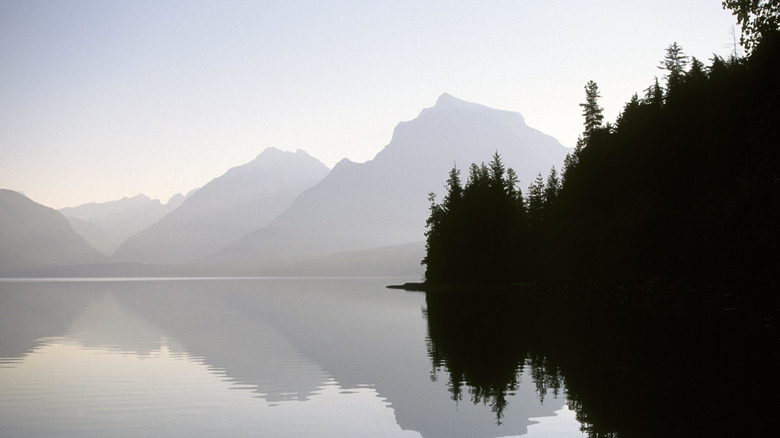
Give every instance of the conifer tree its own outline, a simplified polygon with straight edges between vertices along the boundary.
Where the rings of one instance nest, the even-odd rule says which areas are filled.
[[[426,223],[426,255],[422,262],[426,267],[426,279],[432,281],[477,280],[486,281],[505,281],[522,276],[524,271],[516,269],[527,256],[527,249],[518,250],[519,246],[528,247],[523,242],[527,235],[525,205],[521,193],[516,187],[518,180],[515,170],[505,167],[499,154],[495,153],[489,164],[471,164],[465,185],[461,185],[459,172],[455,167],[450,171],[446,186],[447,194],[439,205],[434,194],[430,195],[430,215]]]
[[[667,71],[667,73],[663,75],[667,82],[666,83],[667,97],[675,92],[677,88],[680,84],[685,74],[685,68],[689,62],[688,58],[684,53],[681,46],[675,42],[668,46],[666,50],[664,59],[658,67],[659,69]]]
[[[580,136],[578,139],[574,149],[572,152],[567,154],[564,160],[561,181],[562,186],[566,184],[566,182],[570,180],[572,175],[577,167],[579,163],[582,150],[585,144],[585,140]]]
[[[556,203],[559,192],[561,188],[561,182],[558,176],[557,169],[553,166],[550,171],[547,178],[543,193],[544,195],[544,207],[546,211],[550,211]]]
[[[694,57],[691,57],[691,66],[685,77],[684,81],[686,85],[690,85],[695,87],[701,85],[705,83],[707,79],[707,74],[703,63]]]
[[[584,137],[587,143],[598,129],[602,127],[603,115],[603,108],[598,105],[598,100],[601,96],[599,92],[598,85],[592,80],[585,85],[586,97],[586,102],[579,104],[583,109],[583,115],[585,118],[585,126]]]
[[[502,194],[509,194],[507,184],[504,178],[504,175],[506,171],[499,154],[495,152],[492,159],[488,165],[490,170],[490,183],[496,192],[500,192]]]
[[[508,193],[510,197],[517,198],[519,197],[522,202],[522,195],[517,186],[519,179],[516,172],[512,168],[508,168],[506,172],[506,182]]]
[[[625,105],[623,110],[617,118],[616,123],[617,130],[619,130],[627,125],[640,109],[641,105],[638,95],[634,93],[628,103]]]
[[[658,108],[662,106],[664,101],[663,91],[660,85],[657,77],[656,77],[653,85],[644,90],[645,94],[643,101],[643,103],[652,107]]]
[[[539,173],[533,183],[528,188],[528,214],[529,224],[533,230],[540,228],[543,221],[543,214],[545,203],[545,183],[541,173]]]
[[[452,167],[454,168],[450,171],[446,186],[448,191],[443,201],[443,207],[449,211],[455,209],[461,201],[463,189],[462,188],[460,178],[460,170],[455,166]]]

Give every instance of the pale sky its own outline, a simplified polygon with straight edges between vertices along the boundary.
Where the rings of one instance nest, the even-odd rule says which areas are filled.
[[[726,57],[732,50],[732,31],[739,33],[732,15],[721,9],[720,0],[460,1],[193,1],[79,1],[0,0],[0,187],[20,191],[37,202],[55,208],[113,200],[142,193],[166,201],[172,195],[199,187],[233,167],[250,161],[268,146],[290,151],[302,148],[331,167],[343,157],[359,162],[369,160],[389,142],[396,123],[414,118],[446,91],[457,98],[523,114],[527,123],[572,148],[582,129],[581,107],[587,80],[599,83],[606,119],[612,121],[634,92],[641,92],[663,73],[657,68],[667,46],[676,40],[686,52],[708,64],[713,52]]]

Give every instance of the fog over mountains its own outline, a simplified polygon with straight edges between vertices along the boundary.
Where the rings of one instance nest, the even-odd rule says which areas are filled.
[[[117,247],[129,237],[145,229],[181,205],[185,198],[180,194],[174,195],[165,205],[156,199],[152,199],[142,193],[130,198],[125,197],[120,200],[101,203],[89,203],[74,207],[63,208],[58,211],[67,217],[76,232],[83,236],[93,247],[108,255],[113,254]]]
[[[400,123],[395,129],[391,142],[370,161],[360,164],[344,160],[337,164],[323,181],[301,194],[289,208],[267,226],[235,242],[202,262],[208,265],[240,266],[246,267],[279,258],[308,256],[423,241],[429,205],[428,192],[436,192],[442,196],[448,172],[455,165],[464,170],[464,181],[469,163],[488,161],[497,150],[507,166],[514,167],[524,186],[531,183],[538,172],[547,173],[553,165],[559,167],[568,151],[557,140],[527,126],[519,113],[497,110],[460,100],[444,93],[434,107],[426,109],[414,120]]]
[[[263,227],[284,211],[301,192],[320,181],[330,171],[325,165],[301,150],[294,153],[268,148],[252,162],[230,169],[222,176],[213,180],[185,200],[180,207],[139,233],[126,240],[116,251],[115,260],[149,263],[176,264],[206,256],[233,241],[253,231]]]
[[[552,166],[560,167],[567,151],[557,140],[526,125],[522,115],[463,101],[444,93],[433,107],[424,109],[417,118],[397,125],[390,143],[370,161],[356,164],[344,158],[332,170],[300,149],[294,153],[271,148],[265,150],[252,162],[233,168],[183,200],[177,196],[164,206],[157,201],[157,208],[170,208],[120,244],[111,262],[178,265],[176,272],[229,275],[235,274],[290,275],[360,275],[360,269],[369,269],[364,275],[379,275],[383,273],[416,272],[423,254],[425,223],[429,209],[428,193],[435,192],[442,197],[448,172],[454,165],[463,170],[464,181],[470,163],[488,161],[497,150],[507,166],[517,170],[524,190],[540,172],[546,174]],[[106,206],[89,204],[62,211],[88,224],[73,221],[86,237],[89,225],[116,230],[118,224],[136,222],[139,215],[116,219],[110,227],[108,217],[96,218],[96,211],[107,212]],[[132,202],[149,206],[150,199],[140,196],[116,202],[116,211]],[[24,245],[10,246],[3,242],[3,253],[17,252],[20,258],[28,259]],[[73,257],[74,263],[93,263],[101,258]],[[100,250],[113,249],[104,243]]]

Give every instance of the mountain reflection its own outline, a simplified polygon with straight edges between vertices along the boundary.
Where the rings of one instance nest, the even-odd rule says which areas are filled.
[[[419,310],[425,307],[425,296],[386,290],[384,280],[248,279],[205,279],[191,280],[0,282],[0,388],[17,388],[0,397],[0,407],[8,406],[6,419],[12,420],[14,411],[27,422],[13,430],[55,430],[66,426],[63,418],[84,400],[104,400],[105,407],[118,406],[112,415],[68,418],[67,430],[95,427],[110,435],[113,420],[121,426],[132,423],[135,413],[155,405],[155,416],[137,420],[137,429],[184,426],[216,428],[228,434],[274,423],[283,436],[343,436],[345,431],[373,436],[423,436],[427,438],[463,436],[491,437],[526,434],[532,424],[553,418],[563,405],[563,399],[550,397],[539,403],[539,386],[529,385],[531,375],[516,358],[486,366],[484,382],[492,382],[489,392],[475,393],[476,400],[497,400],[493,409],[465,403],[454,407],[446,381],[432,382],[426,344],[426,321]],[[71,383],[57,394],[50,393],[57,385],[17,387],[10,376],[27,375],[38,381],[46,373],[29,365],[36,363],[51,363],[49,383],[64,379]],[[54,419],[21,400],[62,405],[61,415]],[[496,338],[490,351],[500,353],[503,340]],[[100,360],[81,367],[76,359],[89,361],[94,357]],[[90,413],[102,410],[100,404],[89,405]],[[508,386],[501,382],[507,376],[516,379]],[[70,406],[69,397],[76,394],[79,402]],[[501,425],[496,424],[496,412],[502,412]],[[151,402],[144,399],[143,394],[156,394]],[[206,410],[196,419],[190,412]],[[469,379],[467,370],[458,379]],[[14,436],[36,436],[33,432]]]

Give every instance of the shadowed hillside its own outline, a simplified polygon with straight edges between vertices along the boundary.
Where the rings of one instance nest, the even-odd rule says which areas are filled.
[[[51,265],[70,265],[104,262],[106,257],[90,246],[82,237],[75,233],[67,219],[57,211],[39,204],[14,191],[4,189],[0,189],[0,274],[11,274],[32,268]]]

